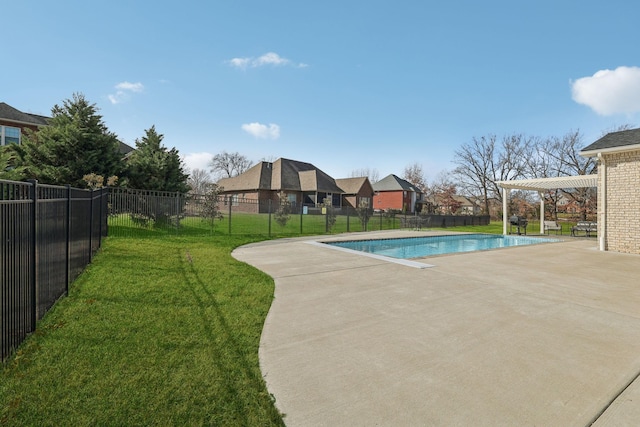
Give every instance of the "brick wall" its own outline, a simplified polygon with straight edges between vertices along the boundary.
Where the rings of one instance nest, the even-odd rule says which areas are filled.
[[[402,210],[403,208],[403,191],[383,191],[374,195],[374,206],[373,204],[374,209],[379,210],[393,209]]]
[[[625,253],[640,254],[640,151],[607,154],[604,158],[606,167],[607,190],[606,207],[607,220],[606,241],[606,250]],[[604,224],[601,218],[604,214],[599,208],[598,219],[599,228]],[[598,185],[598,197],[601,201],[602,185]],[[601,229],[598,230],[600,236]]]

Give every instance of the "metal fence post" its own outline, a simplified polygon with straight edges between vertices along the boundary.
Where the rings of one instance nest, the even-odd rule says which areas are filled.
[[[37,309],[38,299],[37,295],[38,285],[38,271],[37,264],[38,266],[37,245],[38,241],[37,236],[37,217],[38,209],[37,180],[33,179],[27,181],[32,184],[32,217],[31,231],[32,233],[31,250],[32,264],[31,268],[32,280],[32,294],[30,300],[31,300],[32,308],[30,315],[31,319],[31,324],[28,332],[34,331],[37,319]]]
[[[230,196],[228,200],[229,200],[228,222],[228,234],[231,235],[231,231],[232,213],[233,195]]]
[[[69,291],[70,281],[70,276],[71,251],[70,247],[71,239],[71,186],[66,184],[67,192],[67,198],[66,221],[66,252],[65,256],[66,260],[65,276],[65,292],[68,296]]]
[[[271,237],[271,233],[272,207],[272,200],[270,199],[268,199],[268,236]]]
[[[87,190],[91,192],[90,193],[89,200],[90,200],[89,231],[89,260],[92,260],[93,256],[92,245],[93,218],[94,211],[93,206],[93,190]]]
[[[347,205],[346,209],[347,213],[347,232],[350,232],[350,217],[349,212],[350,214],[350,209]]]

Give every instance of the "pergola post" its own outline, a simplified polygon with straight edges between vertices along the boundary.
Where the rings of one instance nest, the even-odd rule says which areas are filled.
[[[510,192],[510,189],[509,189],[505,187],[502,188],[503,194],[503,235],[507,235],[508,234],[507,229],[508,215],[507,211],[508,207],[508,200]]]
[[[544,211],[545,213],[544,205],[545,207],[544,200],[544,193],[540,191],[541,192],[538,192],[540,200],[540,234],[543,235],[544,233]]]

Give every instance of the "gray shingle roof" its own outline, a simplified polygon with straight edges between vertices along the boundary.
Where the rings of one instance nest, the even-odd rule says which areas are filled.
[[[0,102],[0,118],[5,120],[25,124],[29,124],[39,126],[48,125],[48,117],[32,114],[22,112],[14,108],[3,102]]]
[[[379,181],[373,184],[374,191],[397,191],[401,190],[406,191],[420,192],[421,191],[409,182],[393,174],[391,174]]]
[[[263,189],[265,190],[316,191],[340,194],[344,192],[336,184],[334,179],[310,163],[280,158],[272,163],[268,162],[260,162],[242,174],[235,177],[222,179],[217,182],[227,191],[251,191]]]
[[[342,189],[344,194],[357,194],[362,188],[368,180],[368,177],[355,177],[351,178],[335,179],[337,185]]]
[[[637,129],[634,129],[608,133],[604,136],[581,150],[581,153],[591,152],[604,150],[613,151],[617,148],[622,148],[635,145],[640,145],[640,128]]]

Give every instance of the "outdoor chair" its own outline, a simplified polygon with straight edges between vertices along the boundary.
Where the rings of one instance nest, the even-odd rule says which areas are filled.
[[[562,226],[560,225],[555,221],[544,221],[544,231],[549,235],[551,230],[555,231],[556,236],[558,234],[558,230],[562,235]]]
[[[571,228],[571,235],[576,236],[580,233],[585,233],[585,237],[590,237],[592,233],[597,233],[597,223],[593,222],[585,221],[579,221],[575,226]]]

